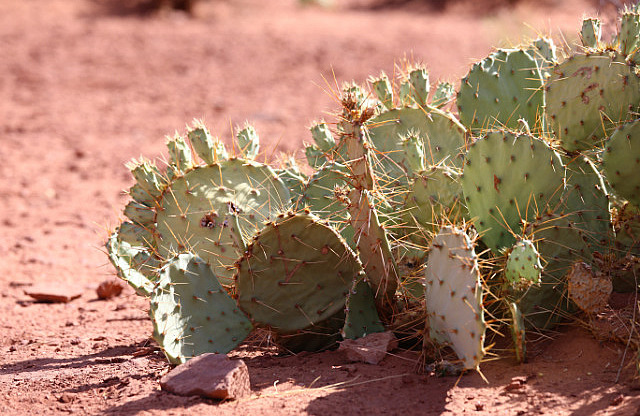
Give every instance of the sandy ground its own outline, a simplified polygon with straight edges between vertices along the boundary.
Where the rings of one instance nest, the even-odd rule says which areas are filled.
[[[183,129],[194,117],[202,118],[214,132],[228,141],[233,127],[250,119],[259,130],[267,159],[281,152],[299,152],[303,141],[310,140],[306,127],[315,119],[329,118],[338,106],[334,96],[335,82],[361,81],[384,70],[391,74],[404,57],[429,64],[432,79],[456,81],[494,46],[506,46],[553,30],[558,43],[574,41],[583,13],[610,16],[612,5],[575,0],[521,1],[510,7],[485,1],[452,1],[442,9],[432,8],[422,2],[376,7],[373,1],[337,1],[334,9],[301,8],[295,0],[201,1],[192,17],[170,12],[145,16],[128,9],[124,0],[3,0],[0,4],[0,260],[0,413],[5,414],[276,414],[636,414],[640,401],[632,351],[623,359],[625,346],[597,340],[574,324],[529,345],[530,362],[516,366],[507,341],[493,351],[499,355],[481,366],[488,383],[478,374],[441,378],[417,373],[419,358],[417,351],[396,351],[377,366],[348,363],[339,351],[283,357],[255,341],[234,353],[248,363],[254,395],[246,400],[225,403],[175,396],[159,390],[158,378],[169,370],[169,365],[149,340],[151,331],[146,302],[129,291],[111,301],[97,301],[95,287],[116,274],[101,249],[109,229],[118,223],[132,180],[124,164],[134,156],[160,157],[164,150],[164,136]],[[74,284],[84,294],[68,304],[35,303],[23,292],[32,285],[43,282]]]

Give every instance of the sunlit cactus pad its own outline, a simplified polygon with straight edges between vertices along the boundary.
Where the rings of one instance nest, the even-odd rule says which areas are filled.
[[[425,302],[427,310],[427,322],[429,329],[429,336],[435,341],[452,347],[467,369],[477,369],[484,355],[484,339],[487,326],[484,319],[483,292],[477,256],[474,250],[475,244],[464,231],[451,227],[443,227],[433,241],[431,246],[425,274]]]
[[[160,273],[159,280],[151,296],[150,314],[154,327],[153,337],[160,345],[170,362],[175,363],[182,363],[195,356],[210,352],[224,354],[235,348],[252,330],[252,324],[221,285],[205,261],[191,254],[180,254],[168,262]]]

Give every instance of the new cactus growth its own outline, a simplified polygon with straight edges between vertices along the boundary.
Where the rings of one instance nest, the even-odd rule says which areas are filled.
[[[540,283],[542,268],[539,255],[533,242],[525,239],[519,239],[508,254],[504,272],[508,283],[516,287],[526,287]]]
[[[247,123],[242,129],[238,131],[236,137],[237,141],[240,151],[244,158],[252,160],[256,158],[259,152],[259,138],[257,133],[254,127]]]
[[[348,339],[357,339],[376,332],[383,332],[385,328],[378,315],[375,303],[375,296],[370,286],[362,279],[355,279],[347,297],[345,310],[346,316],[342,333],[343,338]]]
[[[485,353],[484,346],[485,331],[487,326],[484,319],[483,292],[478,260],[474,250],[475,242],[462,230],[447,226],[442,228],[433,241],[429,254],[425,275],[425,301],[427,312],[427,322],[430,338],[442,344],[451,346],[466,369],[477,369]]]
[[[596,18],[588,18],[583,20],[580,35],[581,40],[584,47],[594,49],[598,49],[600,45],[602,31],[601,28],[601,21]]]
[[[195,356],[209,352],[224,354],[230,351],[246,338],[253,328],[251,323],[225,291],[205,261],[192,254],[182,254],[170,259],[159,274],[159,279],[151,295],[150,304],[150,314],[154,327],[153,337],[157,341],[170,362],[177,364],[182,363]]]

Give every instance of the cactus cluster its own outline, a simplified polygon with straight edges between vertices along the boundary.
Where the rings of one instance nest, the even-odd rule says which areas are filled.
[[[497,50],[473,66],[455,91],[453,85],[444,81],[432,89],[427,69],[419,65],[408,66],[403,76],[394,81],[384,74],[370,80],[370,89],[350,83],[343,87],[341,110],[334,123],[320,122],[310,127],[313,143],[305,147],[308,169],[299,169],[292,159],[277,167],[255,161],[261,147],[255,129],[248,124],[237,132],[234,155],[199,122],[167,142],[170,160],[165,171],[148,161],[136,161],[129,166],[135,180],[124,221],[107,241],[109,256],[121,277],[150,301],[154,336],[172,362],[180,362],[206,351],[226,352],[238,345],[254,327],[269,328],[279,346],[290,351],[329,348],[339,340],[390,329],[401,335],[424,336],[424,345],[450,346],[466,369],[478,369],[485,354],[485,308],[509,329],[518,361],[526,358],[526,332],[545,330],[583,309],[590,313],[605,307],[610,290],[636,290],[634,275],[640,254],[640,123],[636,120],[640,99],[640,81],[636,50],[640,42],[640,14],[635,7],[623,11],[618,36],[604,44],[599,19],[585,18],[580,32],[581,46],[558,52],[550,38],[541,38],[517,48]]]

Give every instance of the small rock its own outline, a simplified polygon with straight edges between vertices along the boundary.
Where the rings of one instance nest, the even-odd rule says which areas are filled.
[[[101,283],[96,290],[97,295],[99,299],[106,300],[115,297],[119,296],[122,292],[125,286],[119,281],[111,280],[106,280]]]
[[[162,378],[160,382],[162,389],[178,395],[187,396],[197,395],[217,399],[237,399],[251,394],[250,382],[248,368],[242,360],[230,360],[225,354],[206,353],[191,359],[185,363],[176,367]]]
[[[56,282],[51,282],[53,283],[35,285],[24,290],[25,294],[40,302],[63,303],[67,303],[74,299],[79,298],[82,294],[82,290],[75,286],[67,285]]]
[[[385,357],[387,352],[397,348],[398,344],[397,339],[391,331],[379,333],[373,333],[361,338],[355,340],[347,339],[340,343],[339,351],[344,351],[348,360],[356,362],[363,362],[376,365]]]

